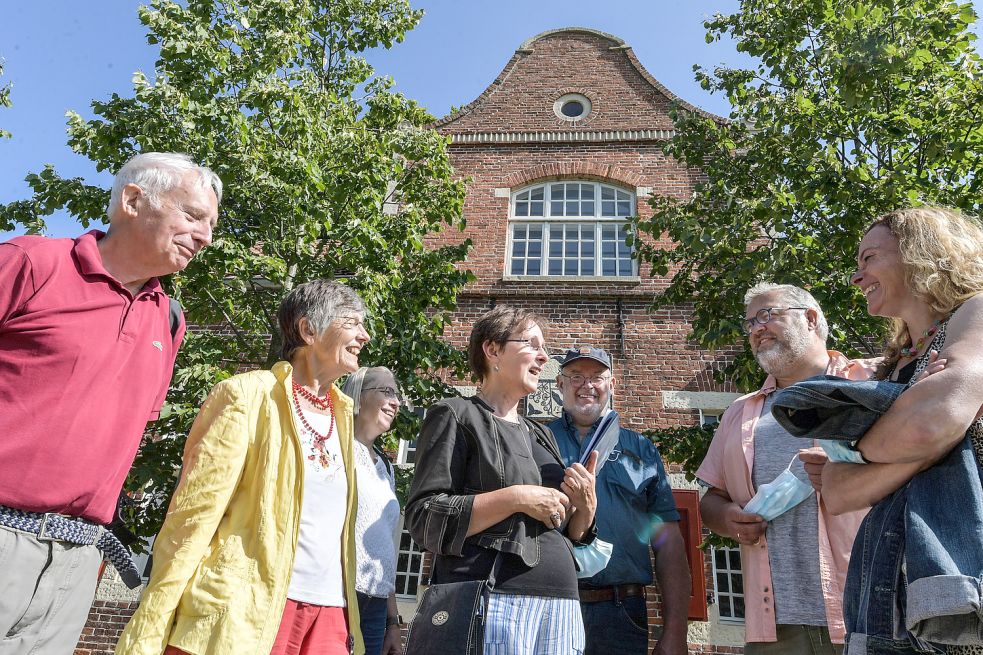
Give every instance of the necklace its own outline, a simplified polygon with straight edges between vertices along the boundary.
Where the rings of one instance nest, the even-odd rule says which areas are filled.
[[[325,443],[332,435],[335,427],[335,417],[333,409],[333,404],[329,393],[327,397],[326,408],[330,413],[330,423],[329,428],[326,434],[322,435],[315,430],[307,420],[303,413],[299,400],[299,396],[304,394],[293,393],[293,398],[296,414],[303,426],[313,438],[310,455],[308,455],[308,460],[312,461],[317,460],[320,464],[322,468],[328,468],[330,463],[330,459],[328,455]],[[294,381],[294,390],[307,390],[302,388]]]
[[[295,394],[299,394],[301,396],[317,409],[324,411],[325,410],[331,409],[331,405],[330,390],[325,398],[321,398],[303,386],[297,383],[295,379],[292,382]]]
[[[906,357],[917,357],[928,339],[934,335],[937,331],[942,322],[942,319],[935,321],[929,328],[925,330],[913,347],[903,348],[900,351],[901,356]]]

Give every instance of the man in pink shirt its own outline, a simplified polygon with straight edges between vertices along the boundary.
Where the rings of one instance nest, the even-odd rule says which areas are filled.
[[[735,401],[725,412],[697,476],[708,489],[701,502],[701,516],[710,530],[740,542],[743,572],[747,655],[839,655],[843,648],[842,597],[850,551],[864,512],[833,516],[826,510],[820,489],[798,505],[767,523],[758,515],[742,510],[760,486],[773,480],[789,466],[800,479],[807,479],[797,452],[810,444],[788,434],[773,418],[770,410],[776,390],[816,375],[827,374],[858,380],[867,379],[874,367],[866,362],[849,360],[838,352],[826,350],[827,322],[819,305],[810,293],[796,286],[762,283],[747,291],[744,326],[753,354],[768,376],[762,388]],[[813,448],[807,458],[821,462],[822,450]]]
[[[185,329],[180,306],[168,299],[158,278],[184,269],[196,253],[211,242],[223,185],[216,174],[178,153],[143,153],[126,163],[115,178],[107,214],[110,225],[107,234],[94,229],[74,240],[24,236],[0,244],[0,580],[0,653],[72,653],[89,610],[103,554],[115,564],[129,584],[140,581],[119,542],[101,527],[112,521],[118,495],[149,421],[157,419],[171,380],[175,357]]]

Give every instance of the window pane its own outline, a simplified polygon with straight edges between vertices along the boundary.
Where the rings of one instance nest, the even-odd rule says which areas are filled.
[[[523,268],[523,260],[513,259],[511,266],[511,275],[521,275],[524,273]]]
[[[551,201],[551,207],[550,211],[552,216],[563,216],[564,203],[560,201]]]
[[[565,256],[569,258],[575,258],[578,254],[578,249],[579,243],[576,241],[567,241],[565,245]]]
[[[602,262],[602,275],[607,276],[616,276],[617,274],[616,268],[614,260],[604,259]]]
[[[609,241],[602,241],[602,256],[605,260],[609,259],[613,260],[617,257],[616,248],[616,243]]]
[[[572,276],[577,275],[577,264],[576,260],[566,260],[564,267],[564,275],[568,275]]]
[[[556,258],[555,259],[551,258],[549,261],[549,275],[562,275],[562,259]]]
[[[543,216],[544,208],[544,203],[540,201],[530,203],[530,210],[529,215],[534,216]]]
[[[516,201],[528,200],[529,199],[530,191],[528,190],[523,192],[516,195]]]
[[[551,187],[551,200],[564,200],[564,184],[552,184]]]
[[[566,204],[566,216],[580,216],[579,207],[579,203],[575,202],[568,201]]]
[[[537,224],[528,227],[529,240],[542,240],[542,227]]]
[[[594,216],[595,210],[595,206],[593,201],[584,201],[581,205],[581,215],[586,216]]]
[[[736,549],[728,549],[730,560],[729,564],[729,568],[733,570],[741,570],[741,566],[740,551]]]
[[[584,184],[581,187],[581,199],[586,200],[594,200],[594,185]]]
[[[535,188],[531,190],[531,200],[543,200],[544,196],[544,187],[540,186]]]
[[[527,268],[526,275],[540,275],[541,264],[541,260],[537,257],[536,259],[530,259],[527,263]]]
[[[535,241],[531,239],[528,245],[528,252],[527,256],[530,258],[537,258],[541,257],[542,251],[542,245],[541,241]]]
[[[593,240],[585,240],[581,246],[581,256],[593,258],[594,256],[594,245]]]
[[[606,199],[615,200],[615,191],[612,187],[602,186],[601,189],[601,196],[602,200],[608,200]]]
[[[521,241],[514,241],[513,245],[512,254],[513,260],[517,258],[525,258],[525,248],[526,250],[525,242]]]
[[[593,259],[581,259],[581,269],[580,274],[583,276],[590,276],[594,275],[594,263]]]
[[[567,184],[566,187],[566,200],[576,200],[580,198],[579,191],[579,185],[575,184]]]
[[[550,250],[549,254],[551,258],[556,256],[557,258],[562,256],[562,240],[550,240]]]
[[[633,274],[633,270],[632,261],[629,259],[620,259],[619,264],[620,274],[623,276],[630,276]]]
[[[601,206],[601,212],[602,216],[607,217],[611,217],[615,216],[615,202],[611,201],[602,201]]]
[[[515,239],[525,239],[528,227],[526,224],[518,224],[513,226],[513,234]]]
[[[627,216],[631,215],[630,202],[624,202],[620,201],[617,203],[618,207],[618,216]]]
[[[515,215],[523,217],[529,215],[528,211],[529,209],[528,203],[517,203],[515,209]]]

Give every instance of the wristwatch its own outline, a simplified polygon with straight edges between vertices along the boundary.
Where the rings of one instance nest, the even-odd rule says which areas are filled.
[[[386,628],[394,626],[399,626],[403,625],[403,621],[402,616],[398,614],[394,616],[387,616],[386,623]]]

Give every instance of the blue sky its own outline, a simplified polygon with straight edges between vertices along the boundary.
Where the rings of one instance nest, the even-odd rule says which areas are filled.
[[[625,39],[648,71],[679,96],[714,113],[727,114],[726,99],[707,94],[693,80],[692,65],[734,64],[743,61],[729,42],[705,44],[702,20],[716,12],[730,13],[738,7],[738,0],[498,0],[489,3],[472,0],[411,0],[414,6],[426,10],[420,25],[390,51],[372,52],[369,57],[378,73],[393,76],[399,89],[440,117],[453,105],[463,105],[474,99],[493,81],[519,45],[528,38],[546,30],[572,26],[591,27]],[[63,0],[34,0],[4,3],[0,28],[0,53],[6,69],[0,83],[13,83],[12,109],[0,109],[0,126],[14,134],[12,139],[0,141],[0,204],[28,197],[29,190],[23,179],[26,173],[40,171],[46,163],[54,164],[62,176],[80,176],[90,183],[109,187],[112,178],[66,146],[65,112],[72,109],[90,118],[90,101],[106,99],[112,94],[132,95],[131,77],[137,69],[151,74],[158,49],[146,44],[146,31],[137,18],[137,0],[100,0],[94,3]],[[48,221],[52,236],[75,235],[82,228],[65,213]]]

